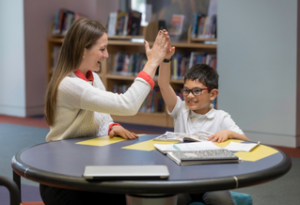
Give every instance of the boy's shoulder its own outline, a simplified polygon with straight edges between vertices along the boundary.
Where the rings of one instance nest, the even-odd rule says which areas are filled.
[[[220,110],[212,108],[211,112],[212,114],[213,115],[218,118],[231,117],[229,113],[223,110]]]

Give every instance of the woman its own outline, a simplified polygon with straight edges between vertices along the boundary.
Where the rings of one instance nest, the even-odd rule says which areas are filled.
[[[99,70],[102,61],[110,56],[107,50],[108,40],[105,28],[99,23],[95,21],[83,18],[78,20],[71,26],[64,39],[59,58],[51,80],[47,88],[45,115],[47,122],[50,126],[50,131],[46,137],[47,142],[72,138],[109,135],[110,136],[118,135],[126,139],[133,139],[137,137],[136,134],[130,132],[118,124],[114,124],[110,114],[127,116],[136,114],[143,102],[154,85],[153,78],[157,68],[164,59],[165,54],[171,47],[168,33],[160,30],[151,49],[145,40],[145,48],[148,61],[131,86],[125,93],[121,95],[106,91],[98,75],[93,72]],[[57,188],[44,185],[40,185],[41,196],[46,205],[58,204],[90,204],[96,201],[112,204],[126,204],[124,195],[100,193],[93,193]]]

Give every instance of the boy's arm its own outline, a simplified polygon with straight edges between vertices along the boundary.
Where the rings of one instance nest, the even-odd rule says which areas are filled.
[[[163,62],[160,64],[158,80],[158,84],[160,88],[161,93],[165,103],[169,111],[172,112],[175,106],[177,101],[177,97],[176,94],[170,84],[170,70],[171,66],[170,65],[171,61],[167,63]],[[175,52],[175,47],[170,46],[164,58],[167,59],[171,59]],[[169,33],[165,30],[163,30],[166,35]],[[171,41],[170,44],[171,46]]]
[[[223,142],[227,140],[228,139],[239,139],[245,141],[249,141],[249,139],[245,136],[247,135],[237,133],[233,131],[229,130],[223,130],[221,131],[220,131],[208,137],[208,140],[214,142]]]
[[[176,104],[177,100],[177,96],[170,84],[170,63],[171,62],[167,63],[162,62],[159,69],[158,84],[160,88],[161,93],[165,103],[169,111],[172,112]]]

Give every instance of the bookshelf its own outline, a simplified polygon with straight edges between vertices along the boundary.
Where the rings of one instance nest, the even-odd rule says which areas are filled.
[[[143,42],[132,42],[132,38],[139,39],[144,39],[148,41],[151,47],[158,31],[158,22],[150,22],[147,27],[143,27],[141,28],[143,35],[139,36],[109,36],[108,45],[108,50],[110,57],[119,52],[126,52],[131,54],[138,53],[144,53],[145,51]],[[122,122],[146,125],[169,127],[173,127],[173,119],[169,116],[164,108],[163,112],[159,113],[139,112],[134,116],[112,116],[115,122]],[[186,42],[175,42],[171,44],[176,47],[176,52],[204,52],[208,54],[216,54],[217,50],[217,44],[205,44],[204,41],[216,41],[216,39],[191,39],[190,36],[191,26],[188,31],[188,38]],[[101,65],[101,70],[99,75],[104,85],[108,91],[113,91],[113,86],[117,84],[120,85],[131,85],[136,77],[134,76],[112,74],[110,65],[107,58]],[[60,36],[59,38],[51,37],[47,39],[47,79],[49,84],[53,71],[53,51],[54,47],[61,46],[63,42],[63,37]],[[174,90],[180,90],[183,86],[183,79],[171,79],[170,82]],[[154,78],[154,82],[157,84],[157,78]]]

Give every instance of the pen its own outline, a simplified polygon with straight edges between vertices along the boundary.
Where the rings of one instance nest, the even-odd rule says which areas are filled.
[[[180,151],[181,151],[180,148],[175,145],[173,145],[175,149],[176,149]]]

